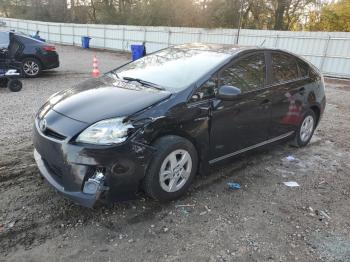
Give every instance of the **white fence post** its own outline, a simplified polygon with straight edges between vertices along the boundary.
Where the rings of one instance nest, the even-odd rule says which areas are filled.
[[[167,43],[168,48],[171,44],[171,36],[172,32],[170,29],[168,32]]]
[[[275,48],[278,48],[279,37],[279,33],[278,35],[277,33],[275,43]]]
[[[106,48],[106,27],[104,24],[103,31],[103,46],[105,50]]]
[[[73,41],[72,42],[74,47],[75,43],[75,26],[73,23],[72,27]]]
[[[122,36],[122,47],[123,51],[126,51],[124,50],[128,48],[125,48],[125,28],[123,25]]]
[[[324,50],[322,59],[320,67],[321,72],[323,72],[325,62],[327,58],[328,51],[329,45],[331,38],[331,36],[329,35],[327,40],[326,43]]]
[[[146,43],[147,39],[147,27],[144,27],[144,33],[143,42]]]
[[[47,23],[47,34],[48,38],[47,36],[49,42],[50,40],[50,25],[51,24]]]
[[[202,39],[202,32],[200,31],[198,31],[198,34],[197,41],[200,43]]]

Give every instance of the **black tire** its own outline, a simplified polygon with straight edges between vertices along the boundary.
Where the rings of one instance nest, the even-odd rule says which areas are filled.
[[[8,87],[10,91],[15,92],[17,92],[21,91],[22,87],[22,82],[20,80],[16,79],[10,79],[8,82],[7,87]]]
[[[313,110],[311,110],[311,109],[307,111],[297,130],[294,138],[290,143],[290,145],[296,147],[301,148],[307,146],[312,138],[316,127],[317,121],[316,123],[317,119],[316,116]],[[313,122],[312,131],[307,139],[302,139],[302,134],[301,130],[306,119],[310,119],[311,116],[313,120]]]
[[[174,200],[180,197],[187,191],[191,184],[197,172],[198,164],[198,157],[197,152],[195,148],[191,142],[181,137],[177,136],[165,136],[155,141],[154,146],[157,150],[154,156],[148,169],[147,173],[143,182],[143,188],[146,194],[150,197],[160,202],[166,202]],[[183,150],[189,154],[191,158],[192,166],[191,170],[186,182],[184,184],[178,191],[174,192],[168,192],[163,189],[160,180],[160,174],[163,163],[171,153],[178,152],[178,150]]]
[[[37,59],[33,57],[27,57],[29,58],[24,58],[22,61],[22,71],[25,77],[30,78],[35,78],[39,76],[42,72],[42,66],[41,62]],[[33,71],[30,69],[27,68],[31,66],[33,66]]]
[[[1,78],[0,81],[0,88],[6,88],[8,84],[9,79],[7,78]]]

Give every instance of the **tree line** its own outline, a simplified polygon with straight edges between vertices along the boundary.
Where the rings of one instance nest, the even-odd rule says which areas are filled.
[[[218,27],[227,28],[237,28],[241,24],[242,28],[257,29],[294,30],[312,30],[349,31],[350,0],[340,0],[333,3],[328,0],[0,0],[0,15],[8,17],[26,19],[56,22],[89,23],[153,26],[203,27],[208,28]]]

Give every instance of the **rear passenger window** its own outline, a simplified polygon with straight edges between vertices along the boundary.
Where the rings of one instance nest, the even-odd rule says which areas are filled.
[[[262,88],[264,87],[265,83],[265,74],[266,70],[265,61],[265,56],[262,52],[261,54],[250,55],[239,60],[231,66],[222,72],[220,78],[220,85],[227,85],[236,87],[240,89],[242,93],[244,93]]]
[[[273,83],[277,83],[289,81],[299,78],[298,67],[295,58],[288,55],[282,54],[273,53],[272,55],[271,53],[272,63],[272,81]]]

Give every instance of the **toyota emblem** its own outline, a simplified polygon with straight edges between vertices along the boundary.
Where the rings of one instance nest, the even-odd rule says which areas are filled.
[[[40,119],[39,126],[40,129],[43,133],[45,131],[47,127],[47,123],[46,119],[42,119],[41,121]]]

